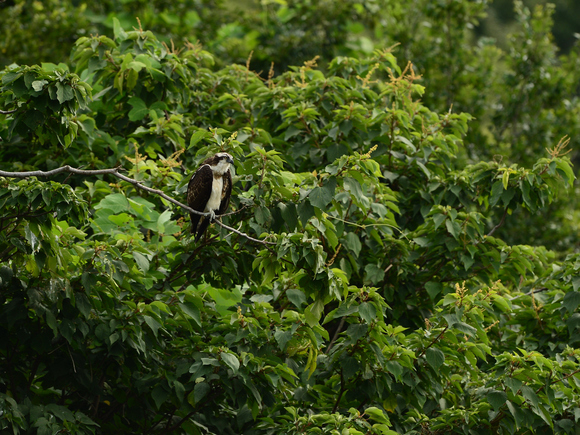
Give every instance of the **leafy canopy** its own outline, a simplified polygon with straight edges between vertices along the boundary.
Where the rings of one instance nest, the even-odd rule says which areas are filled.
[[[148,30],[126,30],[114,19],[114,36],[81,37],[75,44],[71,65],[10,66],[0,73],[1,137],[0,159],[3,171],[46,170],[65,165],[94,169],[122,166],[129,176],[174,198],[183,198],[191,171],[209,154],[224,150],[236,157],[232,214],[221,218],[244,233],[276,244],[259,244],[214,225],[207,240],[193,244],[184,209],[109,176],[60,175],[49,181],[35,176],[19,180],[7,172],[0,180],[0,410],[0,428],[15,433],[330,433],[483,433],[568,432],[577,423],[580,397],[578,257],[574,253],[561,262],[546,247],[508,244],[496,235],[514,213],[541,211],[572,186],[575,176],[561,143],[528,167],[495,160],[467,164],[464,140],[473,116],[451,110],[433,112],[420,99],[428,94],[410,62],[402,69],[390,50],[378,50],[366,59],[336,57],[323,72],[311,61],[264,80],[243,65],[216,67],[214,57],[196,44],[171,49]]]

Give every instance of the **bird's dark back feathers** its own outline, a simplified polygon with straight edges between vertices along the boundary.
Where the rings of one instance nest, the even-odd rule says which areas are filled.
[[[217,154],[205,160],[189,181],[187,195],[187,203],[193,209],[202,212],[206,211],[206,206],[211,196],[214,177],[220,177],[219,173],[213,173],[217,166],[223,164],[224,158],[228,164],[232,162],[231,156],[224,154]],[[218,215],[223,214],[228,209],[232,188],[232,180],[231,173],[228,169],[222,176],[223,183],[219,208],[213,211]],[[195,240],[197,241],[203,235],[210,222],[210,218],[192,213],[190,214],[192,224],[191,231],[196,235]],[[222,167],[221,171],[227,167]]]
[[[192,209],[203,212],[211,194],[211,187],[213,180],[213,172],[208,164],[203,164],[192,177],[188,184],[187,197],[187,203]],[[196,234],[196,240],[199,238],[209,223],[209,221],[205,224],[203,229],[198,227],[198,223],[203,216],[194,213],[190,213],[191,220],[192,224],[191,231]]]

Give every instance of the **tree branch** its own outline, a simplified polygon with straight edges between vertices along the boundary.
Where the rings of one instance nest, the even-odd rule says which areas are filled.
[[[340,372],[340,389],[334,406],[332,412],[333,413],[337,412],[342,396],[345,392],[346,388],[344,380],[343,371],[341,367]]]
[[[447,325],[435,339],[431,341],[427,347],[425,347],[416,359],[417,362],[424,354],[425,354],[427,350],[437,342],[444,334],[448,329],[448,325]]]
[[[138,188],[157,195],[191,213],[207,217],[211,214],[197,211],[167,195],[162,191],[148,187],[135,180],[124,175],[119,172],[120,167],[106,169],[92,170],[85,170],[74,168],[68,165],[47,171],[42,171],[8,172],[0,170],[0,176],[11,178],[44,177],[49,177],[64,172],[82,175],[101,175],[108,174],[116,177],[133,185]],[[227,225],[216,219],[216,223],[227,230],[237,234],[251,241],[266,245],[276,245],[276,243],[254,238],[238,230]]]
[[[508,209],[506,208],[499,223],[492,228],[491,230],[487,235],[487,237],[489,237],[493,235],[497,229],[499,229],[503,224],[507,215],[508,211]]]
[[[16,112],[18,110],[16,109],[12,109],[14,110],[3,111],[5,110],[0,110],[0,114],[11,114]]]
[[[332,339],[327,348],[325,352],[328,355],[339,335],[340,334],[343,327],[344,326],[346,317],[342,317],[340,322],[334,334]]]

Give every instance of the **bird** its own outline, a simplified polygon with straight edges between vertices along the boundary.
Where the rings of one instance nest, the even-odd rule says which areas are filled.
[[[233,157],[229,154],[224,152],[220,152],[206,159],[200,166],[191,178],[188,184],[187,193],[187,202],[189,207],[199,212],[210,213],[210,216],[202,216],[194,213],[190,213],[191,221],[191,232],[195,234],[195,243],[199,240],[206,230],[210,222],[214,221],[216,214],[221,215],[227,210],[230,200],[232,188],[232,179],[230,171],[230,165],[234,163]]]

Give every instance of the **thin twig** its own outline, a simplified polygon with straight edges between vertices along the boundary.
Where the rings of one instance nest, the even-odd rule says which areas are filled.
[[[96,170],[82,170],[66,165],[62,167],[47,171],[42,171],[8,172],[0,170],[0,176],[12,178],[43,177],[52,176],[64,172],[68,172],[83,175],[97,175],[110,174],[122,180],[132,184],[136,187],[159,196],[191,213],[207,217],[211,214],[197,211],[167,195],[162,191],[148,187],[133,179],[119,173],[120,167]],[[216,218],[215,222],[222,227],[247,239],[261,244],[276,245],[276,243],[254,238],[223,223]]]
[[[219,217],[223,217],[237,214],[241,212],[242,211],[248,207],[245,205],[240,208],[231,212],[226,213],[219,215]]]
[[[345,323],[345,317],[342,317],[340,322],[334,334],[332,339],[327,348],[325,352],[328,355],[339,335],[342,331],[342,329]]]
[[[343,370],[341,367],[340,372],[340,388],[336,402],[333,408],[332,413],[333,413],[337,412],[342,396],[345,392],[346,388],[344,380]]]
[[[448,329],[448,325],[447,325],[435,339],[431,341],[429,345],[423,349],[416,359],[417,360],[418,360],[425,354],[427,350],[437,342],[444,334]]]
[[[16,109],[12,109],[14,110],[3,111],[5,110],[0,110],[0,114],[11,114],[16,112],[18,110]]]
[[[508,209],[506,208],[500,221],[497,225],[493,227],[489,233],[488,232],[487,237],[489,237],[493,235],[497,229],[499,229],[503,224],[507,215],[508,211]]]

